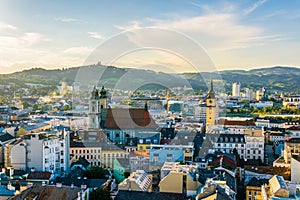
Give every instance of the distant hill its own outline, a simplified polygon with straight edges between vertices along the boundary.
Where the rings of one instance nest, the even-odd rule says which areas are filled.
[[[221,76],[226,89],[229,93],[231,90],[231,84],[234,82],[240,82],[242,87],[248,87],[256,90],[265,87],[270,91],[278,91],[295,92],[300,93],[300,69],[292,67],[283,67],[279,66],[268,68],[253,69],[248,71],[242,70],[228,70],[217,72],[191,73],[175,74],[159,73],[149,70],[144,70],[128,68],[119,68],[111,66],[86,66],[81,68],[77,67],[65,69],[47,70],[40,68],[34,68],[32,69],[5,75],[0,75],[0,85],[14,84],[25,88],[27,83],[49,85],[60,85],[63,80],[70,85],[74,83],[74,80],[78,80],[78,72],[83,69],[94,70],[97,68],[103,68],[103,73],[99,82],[104,83],[106,87],[113,88],[117,86],[122,89],[131,88],[142,85],[139,89],[146,89],[155,90],[165,88],[182,86],[190,84],[195,90],[201,90],[206,91],[207,87],[203,80],[202,76],[209,77],[213,79],[219,79],[218,74]],[[89,78],[89,76],[85,77],[82,75],[81,79]],[[97,69],[94,74],[97,78]]]

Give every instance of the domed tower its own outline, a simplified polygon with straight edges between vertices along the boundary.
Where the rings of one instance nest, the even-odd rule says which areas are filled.
[[[89,128],[92,129],[99,129],[100,127],[100,117],[101,111],[100,102],[100,98],[98,89],[94,86],[93,90],[92,90],[89,102]]]
[[[213,83],[211,79],[210,91],[209,89],[206,100],[206,125],[208,126],[217,124],[216,123],[216,117],[217,113],[216,106],[216,102],[215,93],[213,87]]]
[[[101,109],[106,108],[107,108],[107,92],[104,87],[103,85],[100,91],[100,107]]]

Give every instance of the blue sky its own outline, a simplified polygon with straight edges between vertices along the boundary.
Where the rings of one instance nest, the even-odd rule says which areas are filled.
[[[85,64],[88,57],[95,49],[124,31],[142,28],[151,27],[177,31],[187,36],[197,43],[201,45],[218,70],[233,69],[248,69],[278,65],[298,67],[300,62],[300,1],[261,0],[245,1],[201,1],[197,0],[185,1],[140,1],[136,0],[128,1],[110,1],[54,0],[50,1],[44,0],[1,0],[0,5],[0,73],[7,73],[34,67],[55,68],[78,66]],[[177,66],[175,72],[192,71],[180,57],[155,51],[142,51],[137,53],[131,53],[114,62],[115,65],[133,67],[154,65]],[[166,38],[176,44],[176,40],[171,36]],[[161,36],[156,42],[167,39]],[[101,55],[98,59],[102,61]]]

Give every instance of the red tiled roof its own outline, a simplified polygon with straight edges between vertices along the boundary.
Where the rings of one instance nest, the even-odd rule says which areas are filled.
[[[223,166],[226,165],[231,166],[229,167],[235,168],[236,166],[236,161],[226,156],[222,156],[224,155],[220,156],[216,159],[211,162],[210,165],[213,166],[219,166],[221,160],[222,160],[222,164]]]
[[[143,128],[147,128],[152,129],[157,128],[157,126],[153,119],[151,117],[148,111],[144,109],[140,108],[130,108],[126,109],[120,108],[109,108],[107,111],[106,120],[105,124],[106,128],[116,129],[117,128],[126,129]]]
[[[238,120],[233,120],[223,119],[219,119],[218,122],[218,124],[222,125],[233,126],[256,126],[254,121],[248,120],[244,121]]]

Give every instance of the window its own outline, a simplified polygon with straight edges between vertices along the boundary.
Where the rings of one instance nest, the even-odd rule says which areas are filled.
[[[154,157],[152,161],[152,162],[156,164],[157,162],[158,164],[158,157]]]

